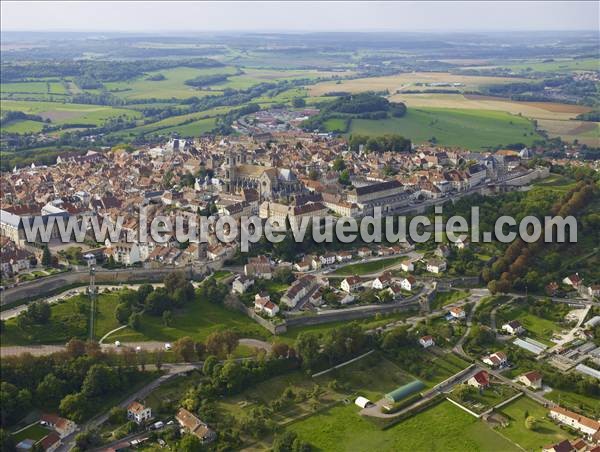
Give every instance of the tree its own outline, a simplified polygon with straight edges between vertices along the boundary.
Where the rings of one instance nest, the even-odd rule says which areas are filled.
[[[139,328],[141,324],[141,314],[137,312],[133,312],[130,316],[128,321],[128,325],[133,329],[135,330],[139,329]]]
[[[44,267],[48,267],[52,265],[52,256],[50,252],[49,248],[47,244],[45,244],[43,248],[43,251],[42,258],[41,262]]]
[[[461,401],[467,401],[473,396],[475,392],[475,388],[467,384],[459,384],[461,385],[457,385],[453,392],[456,397]]]
[[[75,393],[73,394],[69,394],[61,400],[59,408],[60,413],[65,417],[79,423],[85,418],[89,409],[88,401],[83,393]]]
[[[173,347],[174,353],[182,359],[187,362],[192,362],[196,356],[195,349],[195,345],[193,339],[190,337],[186,336],[179,339],[174,343]]]
[[[203,451],[204,447],[201,441],[197,436],[189,434],[185,434],[179,442],[177,449],[183,452],[196,452]]]
[[[16,446],[13,435],[8,431],[4,429],[0,428],[0,450],[7,452],[13,452],[16,450],[15,446]]]
[[[107,394],[118,386],[118,379],[114,370],[105,364],[94,364],[88,371],[82,385],[82,393],[88,397],[98,397]]]
[[[172,322],[173,318],[172,311],[168,310],[165,310],[162,315],[163,325],[168,326],[170,326]]]
[[[109,412],[108,419],[109,423],[113,425],[119,425],[124,423],[127,419],[127,410],[122,407],[115,406],[111,408]]]
[[[532,416],[528,416],[525,420],[525,426],[527,430],[535,431],[537,427],[537,420],[536,418]]]
[[[65,386],[65,382],[57,378],[53,373],[48,373],[38,385],[36,389],[36,400],[41,406],[48,407],[57,407],[64,395]]]
[[[168,292],[166,288],[159,288],[154,291],[148,295],[145,301],[145,308],[148,313],[155,316],[162,315],[162,313],[170,307],[172,302]]]
[[[218,358],[213,355],[209,355],[204,362],[202,370],[203,374],[207,376],[211,376],[213,372],[213,370],[218,363]]]
[[[66,348],[68,355],[74,358],[81,356],[85,354],[85,343],[79,339],[73,338],[67,343]]]
[[[298,335],[295,344],[295,348],[302,362],[303,367],[308,370],[311,370],[318,360],[319,356],[320,343],[319,339],[315,334],[307,332],[303,332]]]
[[[116,306],[115,311],[115,317],[120,324],[123,325],[127,324],[127,323],[132,312],[130,307],[128,304],[124,303],[120,303]]]
[[[293,107],[298,108],[302,108],[306,106],[306,101],[302,98],[301,98],[297,97],[299,98],[294,98],[292,102]]]

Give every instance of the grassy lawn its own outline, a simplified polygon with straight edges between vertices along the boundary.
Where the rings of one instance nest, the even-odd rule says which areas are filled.
[[[48,435],[52,431],[41,425],[42,424],[37,423],[18,432],[12,435],[16,443],[28,439],[38,441]]]
[[[332,274],[337,275],[362,275],[380,272],[401,262],[407,258],[403,256],[401,257],[397,257],[368,262],[352,264],[336,269]]]
[[[309,418],[290,425],[287,429],[297,432],[301,438],[315,446],[316,450],[339,451],[365,451],[369,450],[386,451],[476,451],[480,450],[491,451],[512,451],[518,449],[484,424],[449,402],[443,402],[386,430],[382,431],[366,419],[358,415],[359,408],[352,404],[337,406]]]
[[[572,437],[567,432],[563,430],[546,417],[548,410],[541,405],[524,396],[522,396],[501,409],[500,413],[509,419],[510,423],[508,427],[499,429],[500,433],[519,445],[524,449],[530,451],[538,451],[545,445],[556,443],[564,439],[569,439]],[[538,426],[535,431],[529,430],[525,427],[525,414],[526,412],[538,420]]]
[[[584,413],[591,417],[597,417],[598,413],[600,410],[600,397],[596,397],[596,398],[558,389],[555,389],[545,395],[546,398],[555,402],[566,408]]]
[[[29,325],[24,328],[18,328],[16,318],[7,320],[2,335],[2,346],[17,345],[63,343],[74,337],[86,339],[89,331],[89,298],[85,295],[77,295],[66,300],[51,304],[51,317],[49,323],[45,325]],[[97,309],[95,319],[95,336],[98,340],[106,333],[120,326],[114,315],[115,308],[118,303],[119,294],[116,292],[99,294],[97,301]]]
[[[498,310],[497,313],[497,325],[499,329],[505,323],[511,320],[518,320],[527,330],[526,336],[539,341],[548,345],[554,345],[551,341],[553,334],[562,330],[561,326],[550,320],[539,317],[529,313],[526,307],[518,303],[512,303],[512,304]]]
[[[349,322],[343,321],[334,322],[316,325],[289,328],[286,333],[277,336],[278,340],[288,343],[293,343],[301,332],[308,332],[320,334],[325,333],[337,327],[347,324]],[[373,329],[385,325],[394,321],[401,320],[415,314],[414,310],[404,312],[388,314],[355,321],[361,325],[364,329]]]
[[[145,314],[142,317],[139,331],[134,332],[128,328],[117,332],[109,338],[113,341],[118,340],[123,341],[142,340],[173,341],[184,336],[189,336],[198,341],[203,341],[213,332],[225,329],[235,331],[242,337],[248,337],[261,338],[270,337],[270,333],[255,322],[240,312],[228,310],[221,305],[214,304],[204,301],[196,300],[174,314],[172,323],[169,327],[164,325],[161,317],[156,317]]]
[[[36,133],[41,132],[45,124],[44,122],[29,120],[15,120],[17,121],[12,121],[7,124],[2,126],[2,131],[8,133],[16,133],[20,134],[29,133]]]
[[[401,118],[391,118],[380,120],[352,119],[349,133],[353,134],[368,135],[400,134],[418,143],[425,143],[434,136],[438,144],[464,147],[475,150],[482,150],[497,146],[520,142],[529,145],[540,138],[530,120],[504,112],[479,110],[430,108],[409,108],[405,116]]]
[[[359,395],[364,396],[374,402],[382,398],[386,393],[390,392],[403,385],[415,380],[415,377],[406,372],[394,363],[388,360],[379,353],[374,353],[339,369],[336,369],[315,379],[320,384],[325,385],[331,381],[336,380],[341,383],[348,386],[344,393],[352,396],[352,400]],[[377,373],[377,378],[373,378],[373,373]]]
[[[446,292],[437,292],[434,299],[431,303],[431,309],[433,310],[438,309],[450,304],[466,298],[470,293],[466,290],[451,290]]]

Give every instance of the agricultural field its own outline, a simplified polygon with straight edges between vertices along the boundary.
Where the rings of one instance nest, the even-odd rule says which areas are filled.
[[[0,100],[0,109],[3,111],[20,111],[29,114],[39,115],[44,119],[49,119],[52,125],[79,124],[87,124],[96,126],[101,125],[108,120],[117,118],[138,119],[142,117],[141,112],[136,111],[124,108],[119,108],[107,106],[66,103]]]
[[[420,450],[439,451],[517,451],[517,447],[480,421],[446,401],[424,411],[394,426],[382,431],[366,419],[358,415],[359,408],[351,404],[338,406],[290,425],[287,429],[293,431],[320,450],[336,451],[355,450],[408,451]]]
[[[528,119],[503,112],[484,110],[473,110],[434,108],[409,108],[405,116],[398,118],[391,118],[380,120],[352,119],[349,134],[372,135],[399,134],[411,139],[416,143],[424,143],[434,139],[436,143],[441,145],[465,147],[474,150],[484,150],[495,147],[515,143],[521,143],[529,145],[541,137],[535,130],[533,123]]]
[[[388,91],[391,95],[408,90],[422,91],[437,87],[435,86],[427,86],[427,84],[460,84],[456,86],[437,86],[439,88],[449,88],[461,91],[472,91],[488,85],[522,82],[528,82],[528,80],[511,77],[468,76],[443,72],[418,72],[414,73],[401,73],[396,75],[380,77],[359,78],[355,79],[319,83],[308,88],[311,96],[320,96],[332,92],[346,92],[355,93],[369,91]]]
[[[178,67],[148,73],[133,80],[105,83],[105,88],[113,94],[127,100],[154,99],[183,99],[195,96],[200,97],[207,95],[215,95],[220,94],[220,90],[205,89],[201,90],[185,84],[185,81],[200,76],[222,74],[236,74],[236,68],[232,67],[221,67],[200,69],[185,67]],[[157,75],[162,74],[166,79],[156,81],[148,80],[148,77]]]
[[[566,141],[572,141],[576,139],[591,146],[598,146],[600,138],[600,124],[588,121],[580,121],[574,119],[577,115],[591,111],[590,107],[585,106],[550,102],[527,102],[515,101],[505,98],[468,94],[435,94],[431,93],[413,94],[400,93],[390,96],[390,101],[404,102],[410,108],[452,108],[470,110],[480,110],[501,111],[531,119],[537,120],[539,129],[546,130],[551,137],[559,136]]]
[[[501,63],[496,65],[472,66],[467,69],[486,69],[497,68],[508,69],[517,72],[546,72],[550,73],[559,72],[588,71],[598,71],[600,68],[600,60],[596,58],[583,58],[579,59],[555,59],[551,61],[532,60],[511,62],[507,63]]]
[[[506,427],[499,427],[498,431],[505,437],[517,444],[523,449],[529,451],[538,451],[544,446],[562,441],[564,439],[571,439],[573,438],[569,433],[562,429],[547,417],[548,410],[527,397],[523,396],[501,408],[499,413],[509,420],[509,425]],[[535,430],[528,430],[525,425],[526,414],[536,418],[537,424]]]
[[[60,101],[65,100],[69,93],[65,85],[60,81],[53,80],[51,81],[37,80],[35,81],[24,82],[2,83],[0,86],[0,98],[7,99],[19,100],[19,99]]]
[[[342,77],[352,75],[352,71],[339,72],[312,70],[289,70],[263,69],[243,68],[243,74],[229,77],[227,81],[215,84],[214,88],[223,89],[229,88],[234,89],[246,89],[258,84],[263,83],[275,82],[285,80],[310,79]]]

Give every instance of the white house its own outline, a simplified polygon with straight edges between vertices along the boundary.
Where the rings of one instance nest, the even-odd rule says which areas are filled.
[[[127,415],[128,419],[132,420],[138,424],[141,424],[150,419],[151,419],[152,415],[151,408],[147,407],[136,401],[134,401],[128,406],[127,411]]]
[[[357,253],[359,257],[363,258],[368,257],[372,255],[372,251],[368,248],[367,247],[363,247],[359,249]]]
[[[576,429],[587,435],[591,436],[597,433],[600,429],[600,422],[594,420],[557,406],[550,410],[549,416],[557,421]]]
[[[387,287],[391,284],[392,280],[391,274],[388,272],[384,272],[381,276],[377,277],[372,283],[372,287],[373,289],[382,290]]]
[[[429,335],[425,335],[427,336],[424,336],[419,339],[419,343],[422,347],[427,348],[432,346],[436,344],[435,343],[433,337]]]
[[[522,326],[518,320],[513,320],[503,325],[502,326],[502,330],[512,335],[517,335],[521,334],[525,332],[525,330]]]
[[[482,361],[487,364],[493,367],[503,367],[508,364],[508,357],[503,351],[499,351],[483,358]]]
[[[524,384],[529,387],[536,389],[540,389],[542,386],[542,375],[537,371],[531,371],[526,373],[519,376],[518,381]]]
[[[408,276],[408,277],[402,279],[400,283],[402,289],[409,291],[413,291],[412,290],[416,283],[416,278],[412,276]]]
[[[346,278],[340,283],[340,288],[344,291],[350,294],[353,290],[354,291],[360,287],[361,281],[359,277],[357,276],[354,276]]]
[[[427,261],[427,265],[426,268],[428,272],[434,273],[438,274],[446,270],[447,266],[445,261],[437,259],[431,259]]]
[[[484,389],[489,387],[490,383],[489,379],[489,375],[486,371],[482,370],[477,373],[467,381],[467,384],[474,387],[478,389]]]
[[[582,283],[582,278],[576,273],[574,274],[566,277],[562,281],[564,284],[572,286],[574,288],[578,288]]]
[[[449,312],[453,318],[458,319],[464,319],[466,316],[464,309],[461,307],[450,307]]]
[[[232,291],[241,294],[245,293],[254,283],[254,279],[251,278],[244,275],[240,275],[232,282]]]
[[[255,312],[262,312],[266,313],[270,317],[274,317],[279,311],[278,305],[272,302],[269,295],[265,295],[255,294],[254,306]]]
[[[343,262],[352,260],[352,252],[348,251],[338,251],[336,255],[336,260],[339,262]]]
[[[336,254],[332,253],[327,253],[327,254],[319,256],[322,265],[331,265],[335,263],[336,261]]]
[[[114,258],[115,262],[126,265],[132,265],[136,263],[141,261],[139,245],[137,243],[117,242],[118,243],[109,244],[105,251],[105,255],[110,258],[111,256]]]
[[[287,290],[281,298],[281,302],[282,302],[291,307],[295,307],[297,303],[311,291],[315,286],[318,282],[317,278],[311,275],[304,275],[299,279],[294,282]]]
[[[413,262],[409,260],[404,260],[400,265],[401,270],[405,272],[410,272],[414,271],[414,266]]]

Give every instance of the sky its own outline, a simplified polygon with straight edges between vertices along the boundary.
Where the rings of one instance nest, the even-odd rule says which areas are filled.
[[[2,0],[1,5],[1,31],[106,31],[137,32],[184,31],[188,32],[221,31],[283,31],[291,32],[314,31],[436,31],[599,30],[600,1],[583,1],[481,2],[477,1],[405,2],[262,2],[118,2],[55,2],[51,1],[33,2]]]

